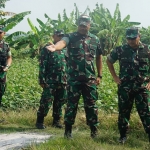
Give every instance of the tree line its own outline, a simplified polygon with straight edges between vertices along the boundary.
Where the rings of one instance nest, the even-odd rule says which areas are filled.
[[[19,31],[15,32],[7,36],[5,39],[10,45],[10,47],[14,48],[16,50],[20,50],[22,49],[28,53],[32,57],[39,55],[40,49],[48,42],[52,41],[52,36],[54,29],[62,29],[67,33],[71,32],[76,31],[78,18],[81,14],[76,4],[74,4],[74,10],[68,15],[67,16],[66,11],[64,8],[63,14],[58,14],[58,19],[56,20],[51,19],[47,14],[44,14],[44,17],[48,20],[45,22],[42,21],[38,18],[36,19],[38,23],[38,26],[35,26],[29,18],[27,20],[31,30],[26,33],[27,32]],[[92,23],[90,32],[98,36],[100,40],[103,51],[103,55],[107,55],[113,48],[125,42],[126,40],[124,34],[125,36],[125,29],[128,27],[133,26],[137,26],[141,24],[140,22],[130,22],[130,15],[128,15],[124,18],[121,17],[121,12],[119,8],[119,4],[116,4],[116,7],[113,14],[111,14],[109,10],[102,5],[104,4],[100,4],[96,3],[94,10],[89,10],[91,9],[87,7],[87,9],[82,13],[89,15],[91,18]],[[7,32],[14,27],[20,22],[24,19],[24,17],[31,13],[31,11],[21,12],[23,13],[16,14],[12,12],[5,12],[1,9],[5,8],[5,3],[9,0],[0,0],[0,24],[5,26],[5,31]],[[150,44],[150,26],[147,28],[142,27],[141,30],[142,35],[141,40],[143,42],[147,44]],[[10,16],[7,20],[6,16]]]

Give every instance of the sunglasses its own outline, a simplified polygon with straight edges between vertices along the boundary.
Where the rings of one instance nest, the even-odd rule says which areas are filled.
[[[137,37],[133,38],[129,38],[129,37],[125,39],[130,40],[136,40]]]

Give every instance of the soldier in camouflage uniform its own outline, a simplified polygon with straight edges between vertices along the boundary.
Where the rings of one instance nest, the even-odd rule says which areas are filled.
[[[108,67],[114,79],[114,80],[118,85],[118,105],[119,109],[118,124],[118,128],[120,132],[120,137],[119,141],[120,143],[124,143],[126,141],[127,137],[127,132],[129,127],[129,123],[130,115],[134,100],[135,100],[136,107],[141,120],[143,124],[145,130],[148,135],[150,141],[150,46],[148,46],[140,42],[140,38],[139,29],[135,27],[129,27],[131,28],[127,28],[126,32],[127,44],[117,47],[108,55],[107,60]],[[117,75],[114,69],[114,68],[113,64],[118,60],[119,60],[120,71],[119,72],[119,78]]]
[[[95,127],[99,124],[98,117],[98,109],[95,103],[98,98],[97,89],[97,85],[99,84],[102,77],[102,53],[99,40],[97,37],[89,32],[90,26],[90,20],[89,16],[83,15],[81,15],[78,22],[78,31],[73,33],[71,33],[63,37],[61,41],[52,46],[46,47],[51,51],[59,50],[62,48],[66,46],[67,46],[68,50],[68,87],[69,85],[68,92],[68,99],[67,108],[65,114],[65,132],[64,136],[67,138],[72,138],[72,125],[74,124],[77,111],[78,103],[81,95],[82,93],[84,104],[84,109],[85,109],[87,125],[89,125],[91,130],[91,137],[94,138],[97,134],[97,127]],[[96,57],[96,64],[98,76],[96,77],[94,65],[94,61]]]
[[[6,74],[12,62],[11,52],[9,46],[6,42],[4,42],[3,38],[5,34],[4,27],[2,26],[0,26],[0,105],[1,107],[2,97],[4,94],[6,86]]]
[[[43,123],[44,122],[44,118],[47,114],[53,102],[53,115],[52,113],[53,118],[53,122],[52,126],[58,128],[62,128],[62,126],[60,123],[60,119],[62,115],[62,106],[66,103],[67,95],[67,76],[66,57],[66,49],[62,49],[62,51],[58,51],[53,53],[49,51],[45,48],[47,46],[51,44],[47,44],[41,51],[40,62],[39,67],[39,83],[43,90],[40,102],[40,106],[38,110],[37,115],[36,127],[39,129],[44,129],[45,127]],[[54,43],[58,42],[63,36],[64,34],[63,30],[56,30],[53,35]]]

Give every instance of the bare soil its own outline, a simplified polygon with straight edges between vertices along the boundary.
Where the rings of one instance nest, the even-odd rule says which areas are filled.
[[[0,134],[0,150],[21,150],[23,147],[28,146],[33,144],[38,143],[44,142],[52,136],[52,135],[41,134],[33,133],[29,133],[25,132],[27,133],[23,132],[25,133],[16,133],[4,134]]]

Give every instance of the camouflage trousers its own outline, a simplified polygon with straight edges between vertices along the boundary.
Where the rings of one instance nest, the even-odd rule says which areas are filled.
[[[130,84],[127,85],[129,86],[123,87],[118,87],[118,106],[119,110],[118,123],[118,128],[120,132],[120,134],[125,133],[128,131],[129,126],[130,114],[133,106],[134,100],[135,102],[136,108],[137,110],[143,125],[146,133],[150,133],[150,91],[149,91],[145,88],[140,87],[134,88],[135,89],[130,88]]]
[[[69,85],[68,92],[68,97],[67,106],[64,118],[65,122],[65,124],[68,124],[73,125],[75,121],[75,118],[77,113],[78,103],[81,95],[82,93],[83,99],[85,112],[86,114],[86,119],[87,125],[92,126],[97,125],[99,124],[98,119],[98,108],[95,104],[98,98],[97,89],[96,84],[89,81],[89,82],[82,83],[78,85]]]
[[[58,118],[60,118],[62,115],[62,106],[66,103],[67,99],[67,85],[63,84],[49,84],[49,87],[43,88],[42,96],[41,97],[40,102],[40,106],[37,113],[38,116],[43,116],[45,117],[48,113],[49,110],[53,103],[53,112],[52,116]]]
[[[1,72],[0,75],[0,104],[1,106],[2,97],[4,94],[6,87],[6,71],[5,73]]]

